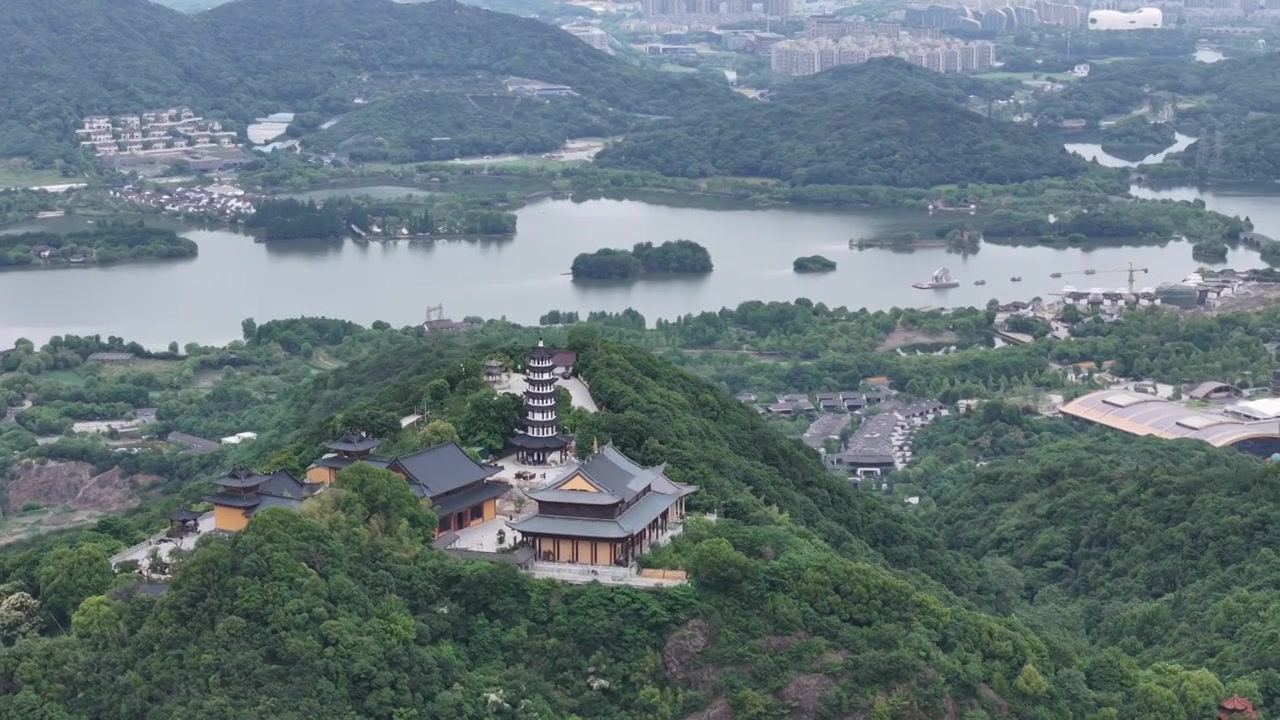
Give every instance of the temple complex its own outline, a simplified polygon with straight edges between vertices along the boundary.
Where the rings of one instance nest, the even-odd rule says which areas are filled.
[[[356,462],[362,462],[397,473],[404,478],[416,496],[429,501],[440,519],[437,534],[459,530],[497,518],[497,500],[511,488],[504,482],[489,480],[500,468],[479,463],[456,443],[451,441],[398,456],[379,456],[372,453],[382,442],[357,431],[348,431],[336,440],[322,444],[329,452],[307,468],[305,481],[298,480],[283,469],[264,475],[242,467],[216,482],[222,488],[218,494],[203,498],[215,504],[215,527],[220,530],[237,531],[243,529],[252,513],[260,507],[274,505],[299,508],[303,500],[333,484],[338,472]]]
[[[526,386],[523,405],[524,416],[523,427],[508,440],[515,447],[518,463],[529,465],[541,465],[553,460],[563,461],[570,453],[572,438],[559,432],[556,404],[556,381],[554,358],[555,354],[546,348],[541,338],[526,360]]]
[[[219,493],[201,498],[214,505],[214,527],[218,530],[236,532],[242,530],[256,511],[265,507],[280,506],[299,510],[303,501],[323,488],[321,484],[302,481],[283,469],[264,474],[245,467],[237,467],[226,476],[215,481],[220,488]]]
[[[642,468],[610,445],[595,453],[579,465],[571,468],[545,488],[528,494],[539,506],[534,515],[510,524],[511,528],[532,544],[540,561],[594,565],[630,566],[637,555],[670,538],[677,530],[685,515],[685,498],[698,488],[673,482],[664,474],[665,466]]]

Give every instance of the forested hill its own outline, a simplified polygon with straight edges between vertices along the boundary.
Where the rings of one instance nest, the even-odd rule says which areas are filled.
[[[1113,718],[1145,699],[1122,690],[1100,697],[1090,687],[1116,678],[1082,675],[1073,654],[1058,652],[1015,617],[996,617],[993,573],[978,561],[943,547],[936,534],[914,518],[828,474],[812,451],[768,429],[755,413],[712,386],[641,349],[603,340],[589,327],[568,333],[602,412],[580,418],[577,435],[610,442],[646,465],[665,462],[674,479],[699,485],[690,508],[720,512],[717,521],[692,520],[675,544],[652,553],[650,563],[688,568],[692,585],[660,591],[536,582],[509,566],[456,561],[428,548],[432,521],[399,477],[370,468],[339,475],[339,492],[325,493],[300,514],[276,508],[256,513],[246,530],[231,537],[211,537],[180,567],[168,590],[156,598],[130,589],[130,578],[112,578],[100,545],[65,543],[43,555],[3,555],[0,570],[9,623],[0,627],[0,718],[140,720],[153,717],[335,719],[724,718]],[[464,336],[432,336],[396,342],[392,349],[307,381],[287,401],[300,441],[315,457],[315,431],[333,410],[394,411],[423,397],[492,392],[479,379],[479,348]],[[70,627],[64,634],[49,620],[47,636],[27,639],[29,598],[17,591],[35,594],[40,609]],[[265,454],[286,452],[264,434],[254,449]],[[113,542],[105,524],[92,540]]]
[[[191,17],[143,0],[8,0],[0,5],[0,87],[0,154],[24,154],[53,139],[68,149],[82,113],[135,111],[187,103],[202,112],[244,122],[261,112],[279,110],[336,113],[351,109],[358,77],[391,75],[426,86],[449,77],[516,76],[570,85],[580,93],[624,111],[654,114],[686,113],[712,102],[746,102],[726,89],[697,78],[641,70],[592,48],[555,28],[535,20],[499,14],[447,0],[407,5],[386,0],[237,0]]]
[[[989,119],[958,104],[970,94],[995,97],[1002,87],[933,73],[895,59],[879,59],[861,65],[840,67],[784,85],[765,102],[740,105],[631,136],[601,152],[596,159],[601,165],[654,171],[673,176],[696,177],[727,175],[775,178],[797,184],[881,185],[903,187],[925,187],[954,182],[1009,183],[1044,177],[1072,177],[1084,171],[1087,163],[1065,151],[1057,141],[1033,128]]]

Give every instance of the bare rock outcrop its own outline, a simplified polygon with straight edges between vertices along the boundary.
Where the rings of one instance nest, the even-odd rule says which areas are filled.
[[[704,619],[696,618],[687,622],[667,638],[662,656],[667,676],[675,680],[688,680],[697,666],[698,657],[710,642],[711,632],[710,626]]]
[[[38,461],[27,459],[18,464],[7,484],[5,510],[7,514],[14,513],[28,503],[37,503],[43,506],[67,506],[76,510],[111,512],[136,506],[139,501],[138,493],[148,486],[164,480],[158,476],[141,474],[124,478],[117,467],[100,474],[95,473],[92,464],[81,462]]]

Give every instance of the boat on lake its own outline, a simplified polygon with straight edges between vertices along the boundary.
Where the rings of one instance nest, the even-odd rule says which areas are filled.
[[[1011,282],[1021,282],[1022,280],[1021,276],[1015,276],[1011,277]]]
[[[1061,278],[1063,273],[1059,272],[1054,272],[1050,274],[1051,279],[1052,278]]]
[[[974,281],[974,285],[978,286],[985,285],[986,281],[981,279]]]
[[[912,284],[915,289],[944,289],[957,287],[961,284],[952,278],[947,268],[939,268],[932,276],[929,282]]]

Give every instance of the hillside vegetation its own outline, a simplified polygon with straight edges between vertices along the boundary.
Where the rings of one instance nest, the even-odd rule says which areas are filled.
[[[192,17],[143,0],[112,0],[109,11],[104,0],[13,0],[0,5],[0,96],[0,155],[29,154],[35,147],[51,158],[68,151],[81,115],[187,104],[204,114],[228,117],[242,125],[260,112],[280,110],[334,114],[355,109],[353,83],[392,76],[426,84],[448,78],[519,76],[572,86],[582,95],[623,111],[666,115],[718,103],[747,102],[724,88],[696,78],[641,70],[599,51],[544,23],[488,11],[447,0],[421,4],[394,3],[389,0],[237,0]]]
[[[408,162],[505,153],[545,153],[560,150],[568,139],[583,137],[607,137],[633,126],[636,117],[611,109],[606,101],[577,97],[561,97],[549,100],[502,94],[471,94],[419,91],[370,105],[345,115],[338,123],[307,138],[309,145],[343,150],[353,161],[384,160]]]
[[[1240,692],[1267,709],[1280,698],[1273,617],[1280,605],[1270,532],[1279,503],[1274,467],[1235,451],[1080,427],[991,400],[971,414],[940,419],[918,432],[913,467],[891,477],[890,493],[864,493],[825,469],[817,453],[773,431],[752,408],[647,350],[605,337],[787,351],[775,361],[690,353],[681,360],[733,388],[765,386],[765,373],[791,389],[854,387],[870,373],[884,372],[902,391],[924,397],[990,397],[1014,387],[1063,387],[1047,363],[1114,357],[1117,370],[1159,377],[1265,375],[1277,312],[1187,317],[1151,308],[1119,323],[1079,322],[1072,342],[916,356],[872,350],[896,327],[956,333],[972,342],[991,321],[983,311],[855,313],[805,302],[759,303],[664,323],[649,333],[635,311],[546,332],[552,347],[572,347],[601,412],[562,409],[568,429],[700,487],[688,506],[695,515],[679,539],[644,558],[649,566],[686,568],[692,585],[659,591],[549,584],[500,566],[457,561],[428,548],[434,521],[397,478],[371,468],[343,471],[338,486],[296,515],[276,508],[257,513],[243,534],[208,538],[191,557],[179,557],[171,587],[156,598],[134,590],[135,576],[112,576],[105,557],[165,524],[161,513],[198,497],[231,457],[258,467],[304,468],[342,427],[363,427],[386,439],[388,453],[419,446],[443,432],[472,444],[499,448],[519,413],[517,398],[497,395],[482,379],[482,360],[519,357],[542,331],[493,321],[471,332],[422,334],[316,318],[244,324],[245,344],[188,357],[190,366],[225,369],[211,388],[162,396],[156,421],[163,427],[217,436],[247,426],[262,430],[257,442],[203,456],[167,455],[165,497],[129,515],[0,553],[0,718],[238,718],[765,718],[1201,720],[1226,693]],[[52,409],[153,401],[140,373],[128,383],[100,379],[59,391],[47,372],[102,346],[96,338],[65,338],[38,353],[26,343],[2,359],[14,401],[36,389]],[[154,464],[158,453],[118,458],[99,443],[71,438],[37,448],[31,437],[28,457]],[[315,376],[299,366],[272,380],[251,373],[324,346],[346,363]],[[424,428],[400,429],[399,416],[426,407],[433,421]]]
[[[185,715],[216,718],[375,718],[684,717],[701,710],[741,717],[835,717],[936,718],[960,709],[996,718],[1066,716],[1086,707],[1056,685],[1060,671],[1045,644],[1017,620],[983,612],[990,583],[981,565],[943,547],[928,529],[825,472],[815,453],[766,429],[754,412],[696,378],[640,350],[576,330],[571,341],[603,411],[585,419],[576,432],[609,441],[644,463],[666,462],[674,479],[699,484],[696,510],[718,509],[719,521],[691,521],[684,537],[650,562],[688,567],[695,584],[666,591],[561,586],[532,580],[509,567],[455,561],[427,548],[434,522],[398,477],[371,468],[343,471],[338,487],[300,514],[267,509],[237,536],[209,539],[180,566],[170,589],[156,598],[131,590],[128,577],[113,579],[103,565],[112,536],[93,533],[41,555],[6,556],[2,569],[12,617],[23,618],[32,601],[70,625],[69,635],[17,643],[0,651],[0,717],[115,718]],[[379,402],[369,370],[397,360],[399,350],[333,372],[321,385],[343,385]],[[416,376],[416,368],[441,367],[439,354],[388,385],[463,391],[476,381],[469,371]],[[30,637],[30,625],[7,625],[9,637]],[[297,394],[323,400],[323,389],[309,386]]]
[[[1209,717],[1216,684],[1204,677],[1200,689],[1167,684],[1170,665],[1151,675],[1137,669],[1158,662],[1208,668],[1244,695],[1273,697],[1280,677],[1273,649],[1276,629],[1267,619],[1280,612],[1280,562],[1265,535],[1280,505],[1275,468],[1233,449],[1216,449],[1202,443],[1135,438],[1118,432],[1076,428],[1055,420],[1033,419],[1006,407],[992,406],[978,417],[954,418],[929,426],[918,438],[923,463],[898,481],[927,491],[937,503],[928,518],[952,548],[965,552],[997,572],[1001,608],[1017,615],[1048,642],[1050,654],[1060,660],[1073,657],[1100,699],[1133,693],[1169,702],[1171,690],[1183,703],[1187,717]],[[1090,646],[1102,652],[1088,658]],[[988,462],[976,468],[976,456]],[[1163,717],[1183,717],[1167,710]]]
[[[955,182],[1005,184],[1046,177],[1073,177],[1085,171],[1085,161],[1066,152],[1058,142],[1032,128],[996,121],[969,111],[957,102],[972,93],[992,93],[998,87],[933,73],[895,59],[882,59],[855,66],[843,66],[783,85],[764,102],[737,105],[644,132],[635,133],[601,151],[596,161],[606,167],[646,170],[681,177],[728,175],[773,178],[800,185],[876,185],[902,187],[926,187]]]

